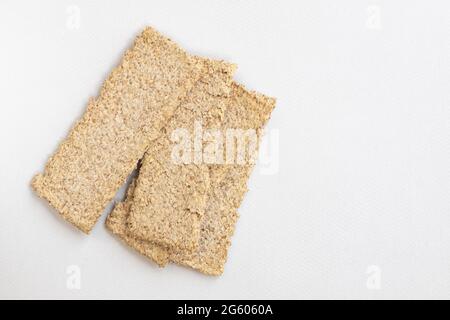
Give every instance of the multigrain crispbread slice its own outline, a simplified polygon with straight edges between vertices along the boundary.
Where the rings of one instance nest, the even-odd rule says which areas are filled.
[[[170,260],[177,263],[188,266],[210,275],[218,275],[222,274],[238,214],[237,211],[247,190],[247,182],[253,167],[253,164],[248,157],[245,164],[236,164],[214,165],[209,166],[210,178],[210,191],[208,195],[208,203],[201,224],[201,235],[198,248],[194,253],[178,252],[171,254]],[[222,126],[222,132],[237,128],[243,130],[254,129],[259,139],[264,126],[268,120],[275,105],[275,100],[253,92],[249,92],[239,85],[233,83],[231,97],[227,102],[226,112]]]
[[[203,75],[164,129],[164,134],[150,144],[142,163],[133,196],[133,201],[129,207],[128,234],[138,239],[150,241],[171,249],[193,251],[198,245],[200,234],[200,218],[204,214],[209,186],[209,171],[207,166],[201,164],[198,158],[199,154],[193,150],[194,138],[200,122],[207,126],[219,126],[224,116],[225,104],[216,97],[227,97],[230,92],[230,86],[235,66],[223,62],[207,61],[209,72]],[[180,154],[173,153],[173,146],[175,141],[183,147],[193,147]]]
[[[200,237],[198,247],[193,251],[164,249],[163,247],[151,242],[139,242],[135,239],[130,240],[130,236],[126,233],[126,224],[124,216],[129,215],[127,211],[129,204],[133,202],[133,197],[129,197],[117,208],[121,210],[114,210],[107,219],[107,227],[133,247],[158,263],[162,264],[158,256],[163,250],[167,250],[168,257],[165,261],[169,260],[176,263],[191,267],[208,275],[221,275],[223,271],[230,242],[238,216],[237,210],[241,203],[247,188],[247,182],[254,164],[247,162],[243,164],[228,164],[214,164],[210,165],[202,164],[208,168],[210,186],[208,190],[206,208],[200,222]],[[239,85],[232,83],[230,97],[216,96],[215,104],[224,104],[225,110],[220,126],[215,127],[223,132],[229,129],[254,129],[259,137],[265,124],[268,120],[275,105],[275,100],[254,92],[249,92]],[[119,223],[120,217],[123,228],[118,228],[113,222]]]
[[[199,78],[205,67],[204,59],[191,57],[174,43],[151,28],[146,28],[136,39],[133,46],[125,54],[120,64],[111,73],[103,85],[98,97],[90,100],[83,116],[72,129],[65,141],[61,143],[55,154],[48,160],[44,172],[35,176],[32,185],[37,194],[48,201],[63,217],[84,232],[88,234],[108,203],[144,154],[150,142],[156,138],[183,98]]]

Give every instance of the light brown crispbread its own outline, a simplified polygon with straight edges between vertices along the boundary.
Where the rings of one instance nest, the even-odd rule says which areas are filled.
[[[224,265],[226,261],[228,249],[238,216],[237,210],[241,203],[247,188],[247,182],[254,164],[248,163],[243,165],[235,164],[213,165],[205,165],[208,169],[210,186],[208,191],[206,208],[200,222],[200,237],[198,247],[192,252],[185,250],[169,250],[150,242],[144,243],[139,241],[139,248],[135,242],[127,242],[133,247],[143,252],[141,246],[145,246],[145,255],[159,263],[161,262],[153,257],[161,250],[166,250],[169,256],[168,260],[183,265],[188,266],[209,275],[219,275],[223,273]],[[259,137],[265,124],[268,120],[275,105],[275,100],[256,93],[247,91],[240,85],[232,84],[230,97],[215,96],[215,104],[225,104],[224,116],[219,127],[222,131],[233,128],[245,129],[255,129]],[[129,197],[118,211],[114,210],[107,219],[107,226],[111,230],[111,220],[115,220],[117,216],[127,215],[128,202],[133,202],[133,197]],[[125,229],[123,233],[115,232],[122,238],[128,237]]]
[[[171,134],[181,130],[189,145],[193,145],[194,128],[196,123],[200,122],[207,126],[219,126],[224,117],[225,105],[218,100],[218,96],[227,97],[230,91],[230,86],[235,66],[223,62],[206,60],[209,72],[203,75],[164,129],[164,134],[150,144],[142,163],[133,194],[133,200],[129,207],[128,234],[138,239],[150,241],[171,249],[192,251],[198,246],[200,234],[200,219],[205,209],[209,184],[209,171],[206,165],[194,163],[194,151],[183,156],[189,156],[186,163],[180,163],[172,156],[173,144]]]
[[[210,188],[208,196],[208,203],[201,224],[201,236],[198,249],[194,253],[178,252],[172,253],[170,257],[171,261],[194,268],[206,274],[217,275],[222,274],[235,225],[238,217],[237,211],[247,190],[247,182],[253,167],[252,162],[242,165],[237,164],[213,165],[209,166],[210,178]],[[275,100],[253,92],[249,92],[239,85],[233,83],[231,97],[226,100],[227,106],[224,120],[222,126],[222,131],[230,128],[249,129],[255,129],[260,138],[263,127],[268,120],[275,105]]]
[[[90,100],[83,116],[76,124],[53,156],[48,160],[44,172],[35,176],[32,185],[37,194],[48,201],[65,219],[86,233],[90,232],[99,217],[116,192],[143,156],[150,142],[159,136],[161,129],[167,122],[182,99],[201,75],[205,66],[203,60],[191,57],[174,43],[151,28],[146,28],[136,39],[133,46],[125,54],[119,66],[114,69],[103,85],[98,97]]]

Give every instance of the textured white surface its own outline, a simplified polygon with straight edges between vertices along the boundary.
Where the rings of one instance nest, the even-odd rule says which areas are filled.
[[[4,1],[0,2],[0,142],[2,149],[0,162],[0,298],[450,298],[450,3],[446,1],[374,0],[320,1],[133,1],[128,3],[107,1]],[[101,220],[90,236],[85,236],[57,217],[45,203],[32,194],[28,184],[83,111],[89,97],[96,94],[101,83],[139,31],[147,24],[154,26],[192,52],[214,58],[223,58],[239,64],[237,79],[249,87],[279,99],[268,128],[268,134],[279,133],[279,169],[273,175],[264,175],[259,165],[250,182],[250,190],[240,210],[241,215],[224,275],[219,278],[208,277],[178,266],[159,269],[127,248],[109,234]],[[269,154],[276,156],[276,148],[273,143]],[[78,270],[81,276],[78,290],[76,278]]]

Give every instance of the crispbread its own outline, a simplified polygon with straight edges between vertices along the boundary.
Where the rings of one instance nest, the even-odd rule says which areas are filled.
[[[253,166],[252,162],[243,164],[223,164],[203,165],[208,168],[210,186],[208,191],[206,208],[200,222],[200,235],[198,247],[192,252],[185,250],[170,250],[150,242],[145,243],[139,242],[139,248],[136,242],[127,241],[131,246],[141,251],[145,255],[160,263],[159,257],[154,258],[160,250],[167,250],[168,260],[193,268],[206,274],[215,275],[222,275],[231,238],[238,216],[237,210],[247,189],[247,182]],[[255,129],[259,136],[275,105],[275,100],[254,92],[249,92],[239,85],[232,83],[230,97],[215,96],[215,103],[225,105],[224,117],[219,128],[223,130],[234,128],[245,129]],[[117,221],[117,217],[127,215],[127,209],[134,197],[130,197],[120,206],[118,211],[114,210],[107,219],[107,228],[112,229],[112,221]],[[119,232],[114,232],[122,238],[127,238],[126,228]],[[141,246],[145,246],[145,250],[142,250]]]
[[[133,200],[129,207],[128,234],[138,239],[150,241],[171,249],[192,251],[197,247],[200,235],[200,219],[205,209],[209,184],[209,171],[207,166],[194,162],[194,151],[187,155],[191,159],[186,163],[178,163],[172,156],[173,143],[171,134],[181,129],[188,137],[190,145],[194,144],[193,139],[196,123],[200,122],[209,127],[214,126],[219,126],[224,117],[225,107],[224,103],[219,103],[218,96],[227,97],[230,91],[230,86],[235,66],[219,61],[204,60],[208,70],[200,79],[164,129],[165,133],[151,143],[142,162],[133,195]]]
[[[97,220],[108,203],[144,154],[150,142],[160,135],[161,128],[165,125],[182,99],[201,75],[205,66],[204,60],[191,57],[174,43],[151,28],[146,28],[136,39],[133,46],[125,54],[119,66],[114,69],[103,85],[98,97],[90,100],[83,116],[76,124],[53,156],[48,160],[44,172],[35,176],[32,185],[37,194],[48,201],[59,213],[65,219],[86,233],[90,232]]]

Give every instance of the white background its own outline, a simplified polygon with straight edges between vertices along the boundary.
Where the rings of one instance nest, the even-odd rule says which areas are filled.
[[[222,1],[9,1],[1,0],[0,8],[0,298],[362,298],[450,298],[450,2],[398,0]],[[275,174],[264,175],[260,163],[252,176],[223,277],[209,277],[176,265],[160,269],[119,242],[104,227],[105,212],[90,236],[82,234],[58,217],[29,187],[32,176],[43,169],[44,164],[84,109],[89,97],[96,95],[102,82],[119,60],[122,54],[145,25],[152,25],[193,53],[232,61],[239,65],[236,79],[250,88],[278,98],[278,103],[268,127],[268,134],[279,132],[279,145],[271,144],[268,153],[280,162]],[[73,274],[70,265],[81,271],[81,288],[75,289],[66,283]],[[79,24],[74,16],[79,8]]]

